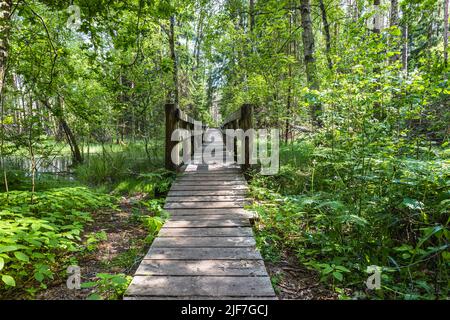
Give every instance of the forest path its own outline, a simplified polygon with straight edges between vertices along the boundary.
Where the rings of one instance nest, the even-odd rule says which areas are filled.
[[[125,294],[125,300],[172,299],[275,299],[276,297],[260,253],[255,249],[255,241],[250,223],[253,214],[243,209],[246,202],[247,184],[240,168],[236,163],[224,163],[212,161],[201,165],[188,164],[183,172],[174,183],[168,195],[165,208],[171,215],[165,224],[138,268],[130,285]],[[211,142],[204,144],[202,148],[215,148],[215,155],[223,158],[227,152],[223,144],[221,131],[217,129],[210,129],[209,134]]]

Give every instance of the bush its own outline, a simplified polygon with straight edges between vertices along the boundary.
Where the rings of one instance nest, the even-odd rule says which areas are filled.
[[[33,279],[45,286],[45,280],[52,279],[55,271],[64,261],[60,259],[68,252],[73,252],[79,250],[80,235],[86,222],[91,221],[90,214],[85,210],[94,210],[101,207],[112,206],[112,198],[109,196],[97,194],[86,188],[78,187],[69,187],[65,188],[57,188],[42,192],[33,193],[25,191],[16,191],[0,194],[0,276],[1,280],[0,291],[17,286],[20,281],[20,287],[25,288],[33,283]]]
[[[450,195],[448,191],[450,168],[446,160],[439,160],[444,152],[436,150],[437,156],[431,159],[415,159],[404,157],[386,157],[383,150],[368,152],[363,161],[357,153],[317,146],[313,150],[294,152],[288,148],[282,148],[281,158],[289,159],[276,176],[268,178],[257,175],[251,184],[252,195],[260,201],[254,208],[261,216],[260,229],[257,234],[258,244],[266,258],[275,259],[282,250],[294,251],[302,263],[320,272],[323,281],[331,283],[337,291],[342,287],[348,287],[356,292],[364,290],[363,284],[367,277],[366,268],[374,264],[383,269],[383,289],[375,292],[375,296],[389,298],[446,298],[448,294],[448,270],[450,259],[448,252],[448,242],[450,238],[448,213],[450,209]],[[294,160],[298,153],[302,161]]]

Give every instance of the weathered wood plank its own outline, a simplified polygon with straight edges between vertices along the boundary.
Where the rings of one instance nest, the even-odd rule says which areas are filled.
[[[166,198],[166,203],[177,202],[230,202],[228,201],[237,202],[249,202],[249,199],[247,199],[243,196],[207,196],[202,196],[170,196]]]
[[[202,186],[217,186],[219,190],[220,189],[225,186],[241,186],[246,185],[244,181],[226,181],[202,180],[201,182]],[[173,184],[175,186],[197,186],[199,185],[198,181],[178,181]]]
[[[249,260],[261,260],[262,258],[260,253],[252,247],[230,248],[160,248],[152,246],[144,259],[161,260],[231,260],[235,259],[240,260],[240,259]]]
[[[251,237],[253,234],[251,228],[247,227],[233,227],[201,228],[169,228],[163,227],[159,232],[158,236],[161,237]]]
[[[255,213],[249,213],[243,215],[227,214],[219,214],[209,215],[205,214],[201,215],[171,215],[170,217],[170,221],[196,221],[198,220],[199,222],[207,220],[229,220],[244,219],[242,220],[250,221],[250,219],[254,219],[257,217]]]
[[[157,237],[154,241],[152,246],[156,248],[198,248],[198,247],[205,248],[220,248],[231,247],[229,248],[238,247],[255,247],[255,241],[253,237],[186,237]]]
[[[175,197],[194,196],[245,196],[248,192],[245,190],[198,190],[196,191],[171,191],[168,193],[168,197]]]
[[[271,297],[275,296],[269,277],[245,277],[199,276],[181,276],[177,277],[163,276],[135,276],[126,293],[127,296],[172,296],[176,297],[189,296],[200,296],[204,297],[213,296],[217,297],[228,296],[235,297],[264,296]]]
[[[228,227],[250,227],[250,223],[248,219],[227,219],[225,220],[169,220],[164,224],[164,228],[207,228]]]
[[[135,276],[159,276],[163,275],[168,276],[266,276],[267,274],[264,264],[262,260],[208,260],[143,260],[135,274]]]
[[[124,300],[221,300],[230,301],[253,300],[262,300],[260,301],[268,300],[266,301],[274,300],[278,300],[276,296],[270,297],[237,297],[223,296],[219,297],[211,296],[186,296],[180,297],[158,296],[130,296],[128,297],[124,297]]]
[[[198,185],[186,184],[175,184],[171,186],[171,191],[205,191],[226,190],[248,190],[248,187],[245,185],[233,185],[219,186],[221,185],[216,186],[197,184]]]
[[[239,170],[226,170],[224,171],[186,171],[181,175],[184,176],[197,176],[199,177],[204,176],[208,177],[213,176],[238,176],[242,175],[241,171]]]
[[[246,204],[242,201],[233,201],[221,202],[207,201],[205,202],[172,202],[166,203],[164,209],[195,209],[199,208],[200,209],[204,208],[211,209],[218,208],[216,209],[229,208],[241,208]]]
[[[206,177],[202,176],[196,177],[198,176],[183,176],[177,179],[177,183],[196,182],[203,182],[201,183],[208,181],[221,182],[219,183],[231,181],[232,182],[240,182],[245,183],[246,181],[243,177],[239,177],[227,176],[229,177],[223,176],[222,177],[216,176]]]
[[[175,209],[165,209],[171,216],[186,215],[234,215],[235,217],[246,216],[250,216],[254,215],[253,212],[244,209],[242,207],[238,208],[224,208],[226,209],[199,208],[191,209],[193,208]]]

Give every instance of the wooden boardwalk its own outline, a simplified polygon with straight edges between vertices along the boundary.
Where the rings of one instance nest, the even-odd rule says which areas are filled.
[[[255,241],[250,223],[252,214],[244,209],[246,199],[247,185],[239,166],[233,163],[218,164],[188,165],[173,185],[168,195],[165,208],[172,216],[164,225],[135,274],[133,280],[125,294],[126,300],[149,299],[275,299],[275,294],[261,256],[255,247]],[[211,134],[218,136],[213,142],[224,153],[221,135],[216,131]]]

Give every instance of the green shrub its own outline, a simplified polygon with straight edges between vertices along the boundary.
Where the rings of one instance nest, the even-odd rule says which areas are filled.
[[[34,193],[23,191],[16,191],[0,194],[0,276],[2,280],[0,287],[0,291],[16,286],[20,281],[20,287],[24,288],[35,280],[43,285],[47,279],[52,279],[56,269],[63,262],[62,258],[65,254],[79,250],[80,235],[86,222],[91,221],[91,215],[85,210],[94,210],[101,207],[112,206],[112,198],[109,196],[97,194],[86,188],[79,187],[51,189],[47,191]]]

